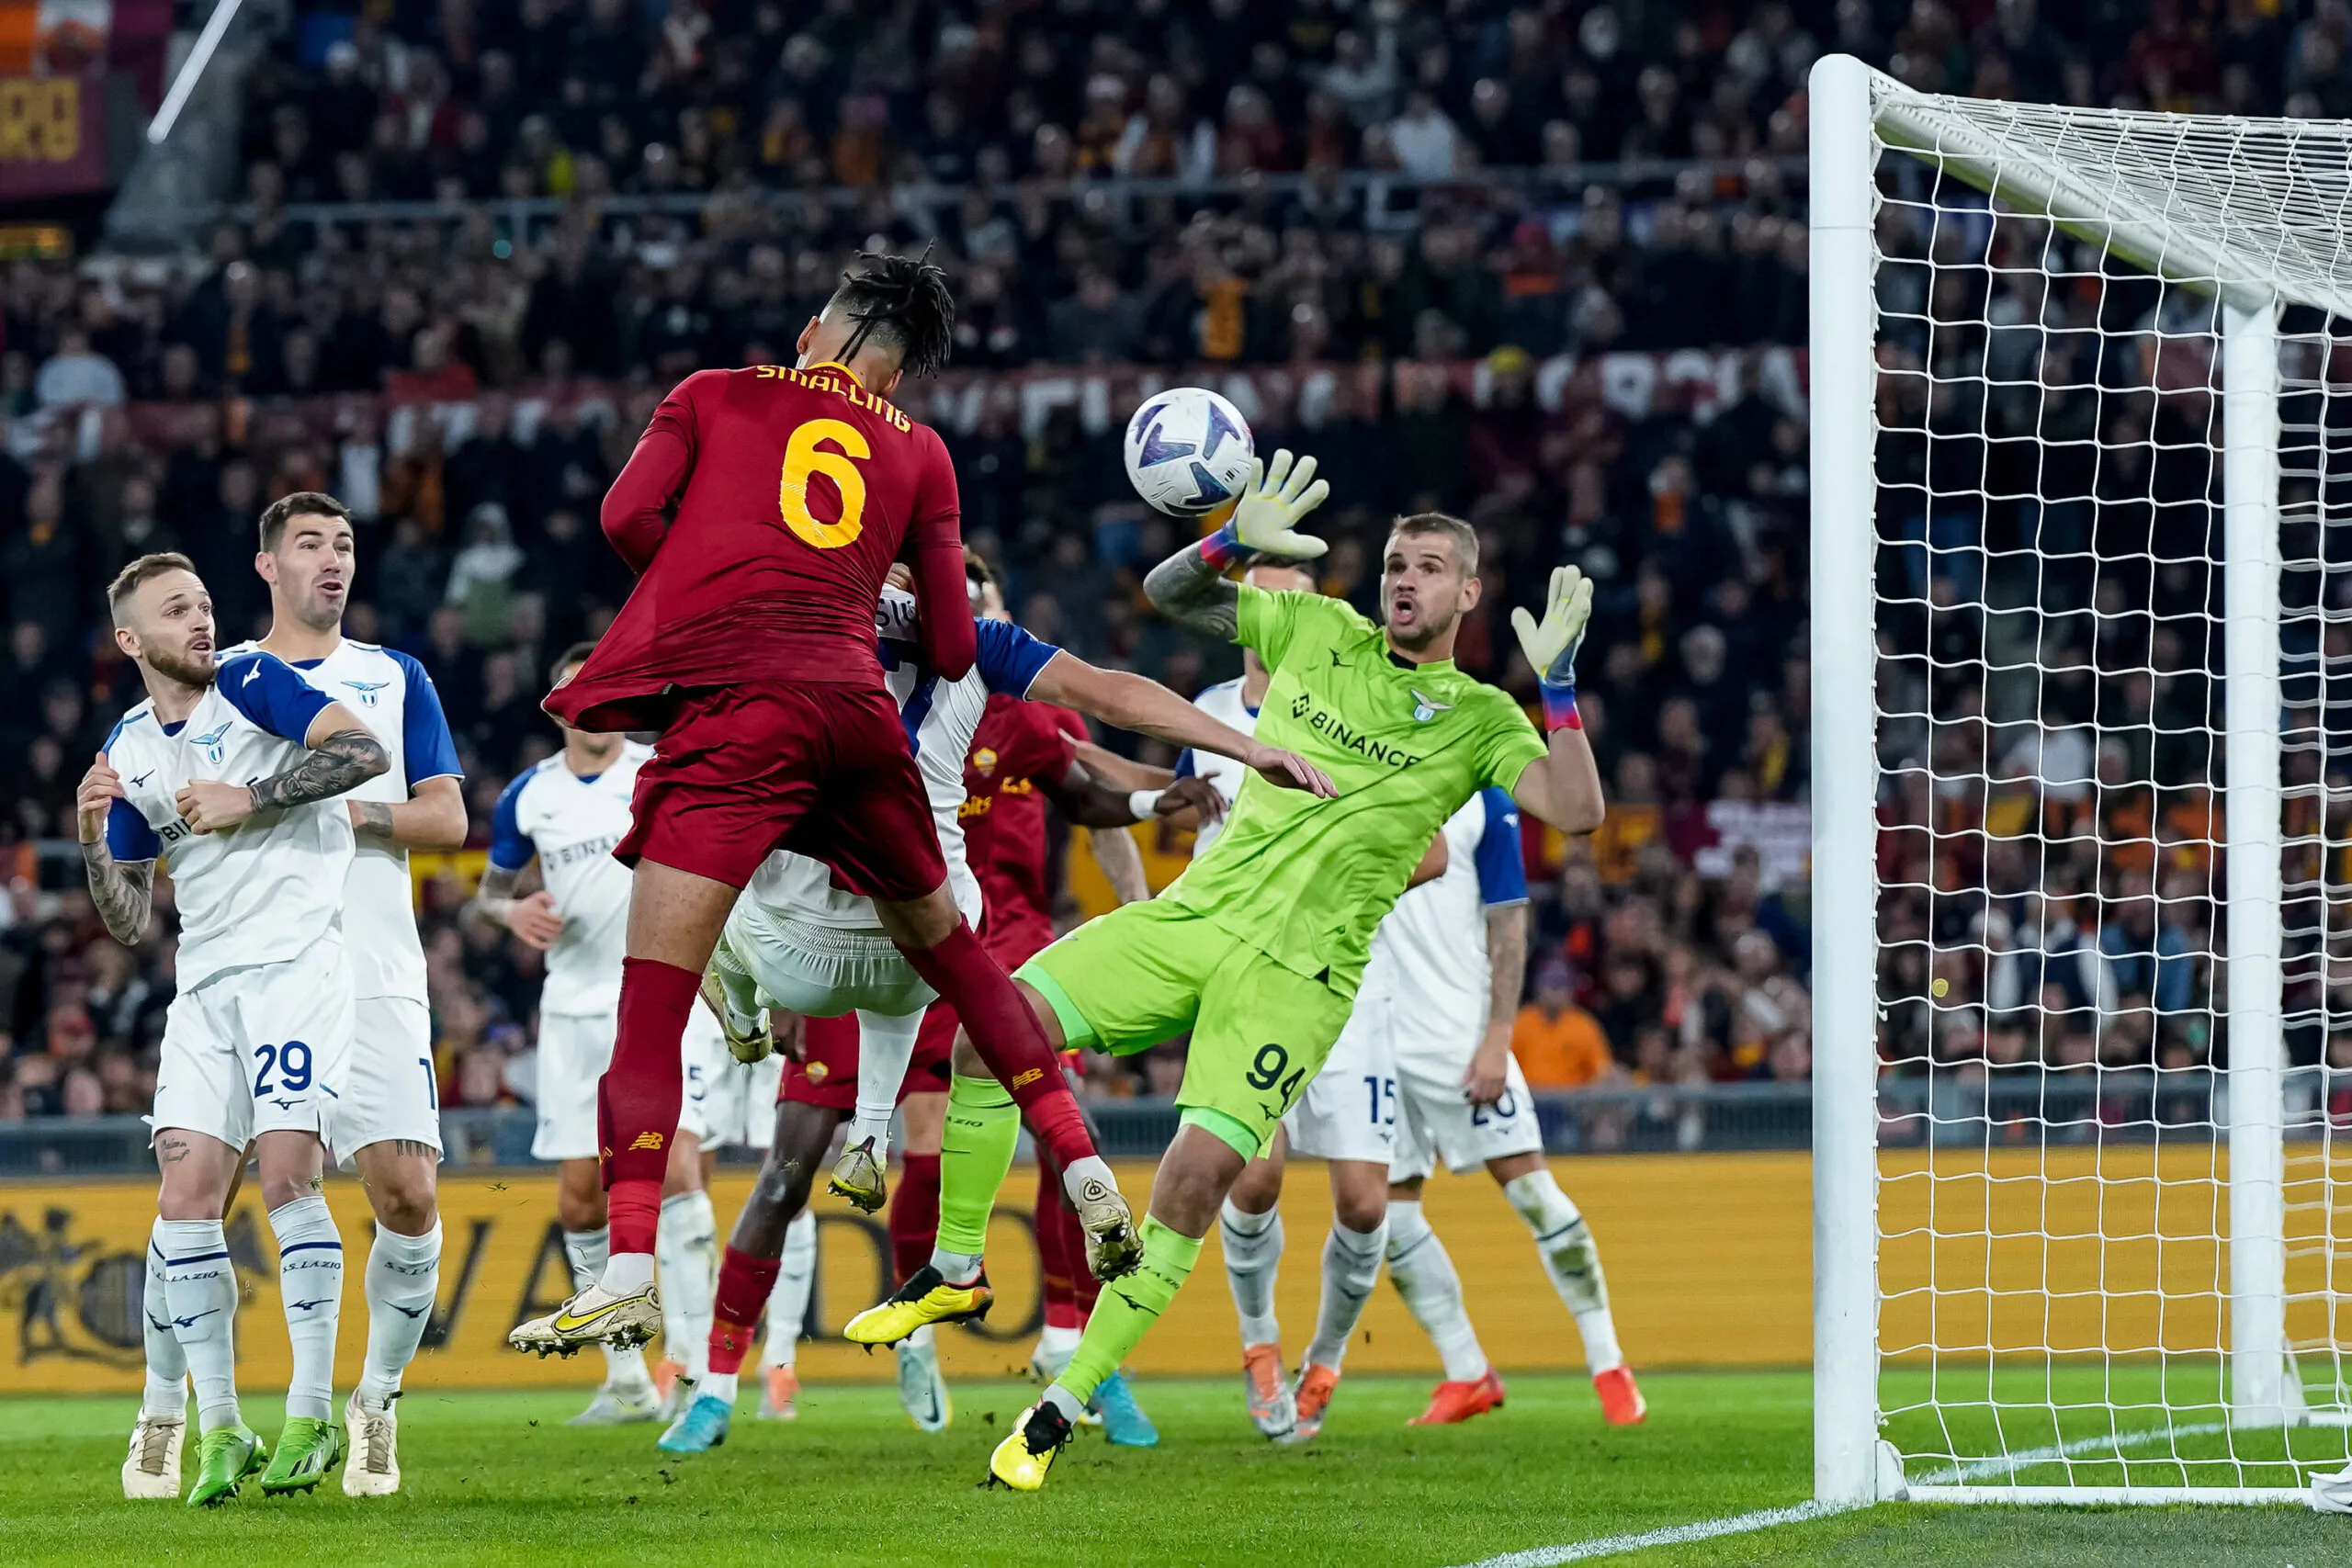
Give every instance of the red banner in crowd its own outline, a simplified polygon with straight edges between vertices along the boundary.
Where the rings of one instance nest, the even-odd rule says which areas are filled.
[[[104,123],[105,79],[102,73],[85,74],[0,76],[0,203],[100,189],[107,184]]]

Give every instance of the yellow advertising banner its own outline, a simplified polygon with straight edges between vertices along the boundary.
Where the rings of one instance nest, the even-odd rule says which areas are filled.
[[[1810,1357],[1809,1158],[1800,1154],[1561,1157],[1553,1166],[1599,1235],[1626,1349],[1638,1365],[1798,1365]],[[0,1192],[0,1394],[133,1390],[141,1385],[142,1256],[154,1214],[152,1181],[18,1183]],[[542,1361],[504,1348],[507,1329],[568,1293],[550,1172],[446,1168],[440,1191],[445,1236],[440,1300],[410,1386],[585,1386],[601,1374],[594,1359]],[[1580,1366],[1579,1340],[1544,1274],[1527,1231],[1484,1174],[1431,1179],[1426,1207],[1463,1275],[1469,1308],[1492,1358],[1506,1371]],[[893,1365],[836,1337],[845,1318],[887,1292],[889,1244],[881,1221],[820,1200],[820,1280],[811,1315],[818,1337],[798,1350],[804,1378],[887,1380]],[[1001,1375],[1024,1367],[1040,1318],[1037,1254],[1028,1228],[1035,1173],[1022,1168],[1004,1191],[991,1234],[990,1274],[1000,1298],[986,1325],[944,1331],[939,1342],[950,1375]],[[1238,1367],[1239,1341],[1214,1239],[1193,1281],[1133,1359],[1145,1373],[1224,1374]],[[245,1292],[238,1326],[241,1378],[256,1389],[283,1382],[289,1366],[270,1231],[257,1198],[240,1198],[228,1237]],[[1289,1244],[1278,1301],[1295,1354],[1312,1326],[1329,1195],[1321,1166],[1295,1165],[1283,1207]],[[338,1387],[356,1380],[367,1334],[359,1272],[372,1225],[358,1185],[337,1177],[327,1190],[349,1258],[341,1327]],[[1368,1309],[1350,1369],[1436,1372],[1436,1358],[1392,1291],[1383,1287]],[[712,1195],[723,1232],[750,1186],[748,1170],[722,1168]],[[1148,1192],[1150,1165],[1129,1162],[1119,1174],[1131,1196]]]

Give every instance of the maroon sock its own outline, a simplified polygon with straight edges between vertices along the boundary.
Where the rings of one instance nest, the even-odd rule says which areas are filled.
[[[699,975],[662,962],[625,957],[616,1035],[611,1064],[598,1084],[599,1122],[612,1252],[650,1254],[653,1250],[662,1180],[683,1100],[682,1039],[689,1010],[701,983]]]
[[[737,1372],[752,1345],[780,1270],[780,1259],[753,1258],[730,1246],[725,1247],[715,1295],[713,1324],[708,1339],[709,1367],[713,1372]]]
[[[904,1155],[903,1168],[892,1195],[888,1223],[897,1283],[902,1283],[916,1270],[926,1265],[936,1245],[941,1179],[940,1155]]]
[[[1063,1167],[1096,1154],[1079,1106],[1036,1020],[1006,973],[983,948],[968,925],[960,923],[955,932],[933,949],[900,948],[917,974],[956,1009],[964,1028],[993,1076],[1009,1090],[1042,1148]]]
[[[1070,1213],[1061,1187],[1060,1172],[1050,1159],[1039,1160],[1038,1187],[1033,1212],[1033,1230],[1040,1258],[1043,1320],[1047,1327],[1065,1328],[1083,1325],[1075,1307],[1073,1269],[1085,1274],[1082,1235],[1075,1259],[1067,1246],[1063,1218]]]

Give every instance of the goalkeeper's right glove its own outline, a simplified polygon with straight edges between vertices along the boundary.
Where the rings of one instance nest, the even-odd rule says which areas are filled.
[[[1295,525],[1329,497],[1329,481],[1314,479],[1317,462],[1311,455],[1295,461],[1287,448],[1275,452],[1271,467],[1253,456],[1249,482],[1228,522],[1202,543],[1203,558],[1220,570],[1250,553],[1260,552],[1302,560],[1321,557],[1329,547],[1327,541],[1296,532]]]
[[[1582,727],[1576,703],[1575,660],[1591,615],[1594,585],[1576,566],[1562,566],[1552,573],[1544,615],[1540,622],[1524,606],[1512,611],[1511,621],[1524,653],[1538,676],[1544,709],[1547,730]]]

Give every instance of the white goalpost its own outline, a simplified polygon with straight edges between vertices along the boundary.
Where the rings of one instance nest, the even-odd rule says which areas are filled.
[[[2352,125],[2028,106],[1919,94],[1843,55],[1815,65],[1810,89],[1815,1075],[1815,1495],[1823,1503],[2302,1501],[2312,1475],[2346,1468],[2351,1398],[2336,1309],[2352,1279],[2352,1151],[2338,1160],[2336,1131],[2352,1132]]]

